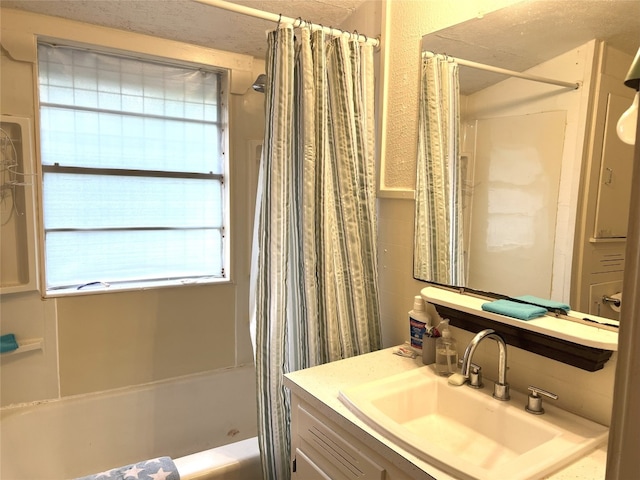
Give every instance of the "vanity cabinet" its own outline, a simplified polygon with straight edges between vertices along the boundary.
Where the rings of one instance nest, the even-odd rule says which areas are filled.
[[[292,395],[291,410],[291,458],[292,480],[411,480],[412,478],[399,470],[387,459],[369,448],[344,429],[340,427],[295,395]]]
[[[293,480],[350,480],[354,479],[407,480],[456,480],[461,477],[453,475],[396,444],[365,422],[340,400],[340,393],[366,383],[413,371],[423,366],[421,358],[412,359],[392,354],[395,348],[389,348],[285,374],[284,385],[291,393],[291,448],[290,467]],[[606,450],[604,446],[560,471],[543,478],[549,480],[591,480],[597,478],[604,478]]]

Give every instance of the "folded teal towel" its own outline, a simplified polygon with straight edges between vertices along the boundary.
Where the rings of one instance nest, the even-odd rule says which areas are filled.
[[[482,310],[504,315],[523,320],[530,320],[542,316],[548,312],[545,308],[502,299],[482,304]]]
[[[519,297],[514,297],[518,300],[549,309],[564,310],[564,313],[568,313],[571,308],[567,303],[557,302],[553,300],[549,300],[545,298],[536,297],[532,295],[523,295]]]
[[[9,352],[18,349],[18,344],[16,341],[14,334],[8,334],[0,336],[0,353]]]

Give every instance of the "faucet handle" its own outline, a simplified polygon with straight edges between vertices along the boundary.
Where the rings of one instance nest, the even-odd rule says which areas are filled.
[[[469,364],[468,381],[467,386],[478,389],[483,388],[484,385],[482,379],[482,367],[472,362]],[[463,362],[461,358],[458,363],[461,367]]]
[[[481,371],[482,367],[472,362],[469,365],[470,368],[473,373],[477,373],[477,372]],[[459,359],[458,362],[458,366],[461,367],[462,367],[463,363],[463,359]]]
[[[532,386],[527,387],[531,392],[528,396],[528,401],[525,407],[526,411],[533,414],[540,415],[544,413],[544,409],[542,407],[542,399],[539,395],[543,395],[555,400],[558,400],[558,395],[547,391],[538,387]]]

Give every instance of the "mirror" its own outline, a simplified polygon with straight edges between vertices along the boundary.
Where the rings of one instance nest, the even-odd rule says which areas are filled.
[[[587,294],[578,295],[573,270],[591,254],[575,255],[579,232],[592,227],[581,225],[578,210],[586,205],[585,194],[600,195],[598,188],[587,189],[590,174],[582,162],[587,153],[583,140],[589,128],[585,113],[593,102],[596,83],[591,84],[590,69],[600,47],[599,39],[629,59],[619,76],[623,77],[640,44],[640,2],[591,2],[587,10],[576,1],[523,2],[423,37],[423,67],[437,72],[439,67],[424,67],[426,52],[445,53],[449,56],[564,81],[584,81],[579,90],[517,79],[462,65],[458,69],[460,126],[443,126],[450,136],[459,138],[458,152],[444,152],[443,157],[460,159],[437,170],[420,156],[434,156],[434,146],[426,144],[435,127],[426,128],[423,118],[419,133],[414,252],[414,276],[419,280],[512,296],[529,294],[571,304],[574,309],[615,319],[615,311],[591,311],[589,293],[601,300],[621,289],[623,259],[618,258],[617,270],[608,272],[599,291],[584,272]],[[587,244],[624,252],[624,231],[601,229],[586,230]],[[630,189],[630,180],[620,171],[603,164],[599,183],[618,182],[617,205]],[[634,91],[624,88],[602,105],[613,117],[622,105],[630,104]],[[620,158],[632,158],[633,149],[612,138],[607,145],[620,149]],[[615,214],[626,221],[626,209]],[[441,86],[456,81],[443,77]],[[594,210],[606,204],[598,201]],[[426,97],[425,84],[420,95]],[[445,104],[455,105],[455,99]]]

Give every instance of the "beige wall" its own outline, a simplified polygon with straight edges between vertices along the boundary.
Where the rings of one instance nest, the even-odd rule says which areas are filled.
[[[64,298],[57,300],[58,338],[61,395],[65,396],[151,382],[157,380],[234,365],[235,284],[153,289],[141,292],[127,292]]]
[[[200,47],[48,17],[2,10],[3,45],[18,59],[12,57],[3,49],[1,87],[1,113],[25,116],[36,122],[34,94],[34,66],[27,43],[37,33],[115,48],[134,48],[148,54],[179,58],[189,61],[207,58],[218,64],[233,66],[230,102],[230,139],[229,152],[232,208],[231,215],[232,281],[228,283],[92,295],[43,300],[37,292],[13,293],[0,296],[3,334],[13,332],[19,339],[43,337],[45,349],[2,358],[0,382],[2,406],[128,386],[201,372],[253,363],[248,331],[249,232],[251,225],[256,167],[254,152],[263,135],[263,95],[253,91],[249,85],[264,68],[264,61]]]

